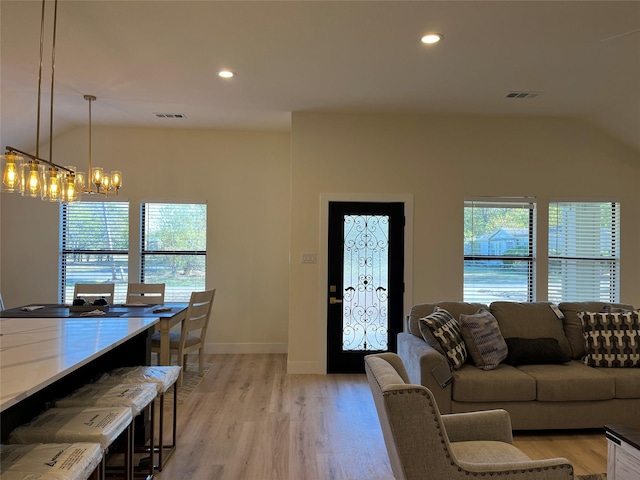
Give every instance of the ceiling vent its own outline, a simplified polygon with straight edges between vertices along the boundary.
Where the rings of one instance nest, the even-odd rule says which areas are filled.
[[[182,119],[186,118],[186,115],[179,113],[154,113],[154,115],[158,118],[178,119]]]
[[[542,95],[542,92],[517,91],[509,91],[505,96],[505,98],[514,99],[523,99],[525,98],[529,99],[538,97],[538,96]]]

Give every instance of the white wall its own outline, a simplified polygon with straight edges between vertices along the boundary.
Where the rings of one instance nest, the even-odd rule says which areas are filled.
[[[132,223],[137,222],[137,204],[150,200],[206,200],[208,204],[208,259],[207,286],[218,288],[207,348],[209,352],[288,351],[289,373],[325,372],[322,331],[326,328],[324,300],[321,198],[348,196],[409,198],[413,199],[413,272],[408,290],[411,297],[404,303],[462,299],[462,274],[463,199],[467,196],[500,195],[537,196],[541,223],[546,222],[545,207],[550,198],[613,198],[622,202],[622,301],[640,306],[640,194],[640,155],[587,124],[561,119],[458,117],[293,113],[291,134],[93,127],[93,163],[124,171],[125,181],[122,196],[132,203]],[[0,289],[9,307],[36,301],[56,302],[57,285],[58,218],[56,205],[5,194],[0,197]],[[81,128],[55,140],[55,158],[63,164],[86,165],[86,128]],[[301,264],[301,252],[318,252],[318,264]],[[538,300],[546,297],[546,285],[538,283]],[[545,258],[538,258],[538,268],[546,271]],[[132,256],[137,249],[137,239],[132,239]],[[169,174],[175,166],[180,173]]]
[[[413,197],[413,277],[406,280],[412,283],[413,298],[408,303],[447,300],[462,300],[463,256],[463,199],[469,196],[536,196],[538,203],[541,223],[546,222],[546,209],[550,199],[568,198],[575,199],[597,198],[616,199],[621,202],[622,233],[621,301],[640,306],[640,190],[636,187],[640,174],[640,155],[587,124],[571,120],[546,118],[438,117],[408,115],[328,114],[301,112],[292,116],[292,221],[289,308],[289,371],[297,373],[324,372],[325,344],[321,333],[326,326],[323,261],[320,198],[326,194],[408,195]],[[298,261],[302,252],[318,252],[319,263],[311,265]],[[541,280],[537,286],[538,300],[546,300],[546,284]],[[539,258],[539,279],[546,280],[546,258]],[[541,250],[546,246],[546,238],[539,239]]]
[[[122,128],[99,128],[93,127],[93,164],[124,171],[124,186],[118,199],[130,201],[131,233],[131,272],[137,272],[139,206],[142,201],[206,201],[208,206],[207,257],[207,287],[217,289],[211,325],[208,333],[207,352],[286,352],[287,340],[288,277],[290,133],[264,133]],[[58,205],[13,195],[1,194],[1,290],[7,307],[34,302],[57,302],[58,246]],[[86,171],[87,128],[80,128],[54,141],[54,158],[63,165],[75,165]]]

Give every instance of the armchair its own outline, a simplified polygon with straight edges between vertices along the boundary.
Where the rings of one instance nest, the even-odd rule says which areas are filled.
[[[503,410],[441,415],[431,391],[420,385],[410,384],[401,358],[392,352],[365,356],[365,369],[378,414],[393,473],[397,480],[424,480],[432,477],[441,480],[454,480],[499,475],[512,480],[570,480],[574,479],[573,466],[564,458],[533,460],[513,445],[513,439],[509,414]]]

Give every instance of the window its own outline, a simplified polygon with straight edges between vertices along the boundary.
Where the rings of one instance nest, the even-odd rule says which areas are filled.
[[[551,202],[549,208],[549,277],[548,282],[549,300],[554,302],[569,301],[592,301],[615,302],[619,301],[619,266],[620,262],[619,243],[620,207],[618,203],[606,202]]]
[[[506,199],[495,198],[477,201],[465,201],[464,212],[464,300],[468,302],[478,302],[487,304],[493,301],[514,301],[525,302],[534,300],[534,247],[535,204],[533,200],[512,198]]]
[[[75,283],[115,283],[115,297],[124,301],[128,279],[129,219],[129,205],[125,202],[78,202],[61,205],[60,232],[60,282],[59,297],[61,302],[68,304],[72,302]]]
[[[166,283],[165,301],[188,301],[192,291],[205,290],[207,211],[206,204],[188,204],[144,203],[141,208],[141,283]]]

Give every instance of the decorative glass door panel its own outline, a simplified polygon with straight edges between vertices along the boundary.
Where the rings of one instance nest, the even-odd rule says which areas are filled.
[[[385,215],[345,215],[343,219],[344,229],[344,257],[342,343],[344,351],[387,351],[389,342],[388,335],[388,279],[389,216]]]

